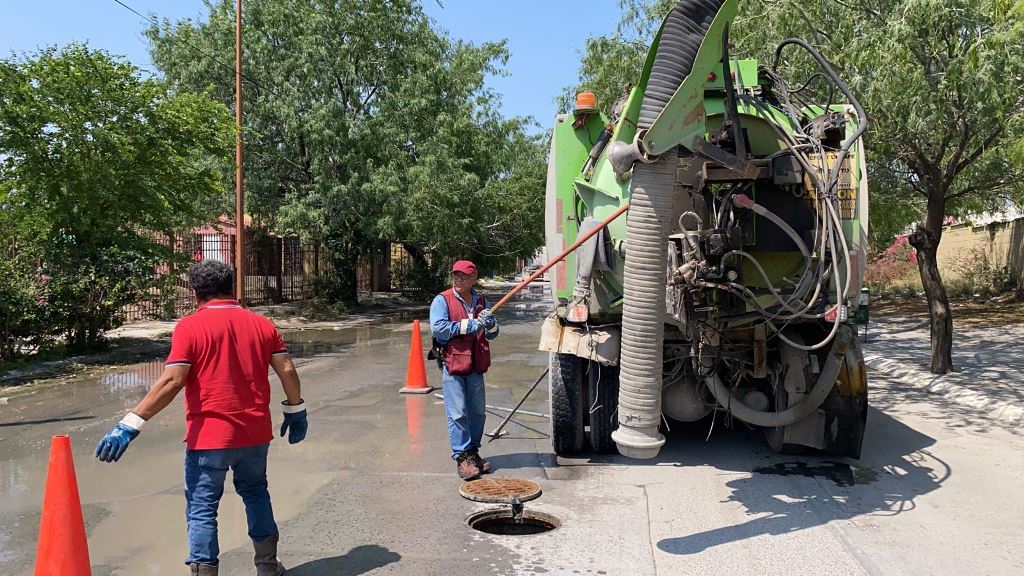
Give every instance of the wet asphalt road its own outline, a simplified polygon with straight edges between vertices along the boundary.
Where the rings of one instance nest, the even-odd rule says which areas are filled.
[[[1003,429],[966,409],[874,375],[867,436],[862,460],[782,456],[769,452],[756,431],[717,422],[708,442],[709,422],[672,426],[667,446],[656,460],[639,462],[617,457],[558,460],[550,453],[546,419],[518,416],[508,435],[483,447],[499,475],[535,480],[545,493],[525,508],[557,516],[562,527],[543,535],[494,537],[468,528],[466,516],[487,506],[461,499],[448,447],[443,408],[434,396],[402,396],[411,325],[404,322],[332,331],[289,333],[289,348],[302,359],[299,368],[310,413],[310,436],[298,446],[274,441],[269,470],[271,494],[282,533],[281,555],[293,576],[378,574],[415,575],[553,574],[664,575],[695,574],[1024,574],[1019,548],[1024,534],[1024,444],[1019,432]],[[12,396],[0,409],[0,573],[18,576],[32,574],[49,439],[53,434],[71,433],[95,576],[186,574],[181,462],[183,426],[181,399],[155,419],[118,464],[101,464],[91,457],[95,443],[144,393],[161,368],[160,361],[117,369],[96,379]],[[489,405],[512,406],[546,367],[546,354],[535,351],[544,302],[528,298],[501,312],[502,335],[493,346],[495,363],[487,377]],[[229,488],[221,507],[222,575],[253,574],[242,505]],[[547,391],[542,385],[523,407],[548,413]],[[490,414],[486,429],[493,429],[504,413]],[[428,362],[428,377],[439,386],[438,372]]]

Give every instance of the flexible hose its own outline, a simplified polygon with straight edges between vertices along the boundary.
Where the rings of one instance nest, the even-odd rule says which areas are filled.
[[[849,328],[844,327],[835,337],[825,363],[811,391],[797,404],[779,412],[756,410],[742,403],[721,380],[714,369],[715,359],[713,355],[702,350],[700,360],[702,368],[709,372],[704,381],[720,405],[727,408],[733,415],[741,420],[754,425],[766,427],[780,427],[789,425],[804,419],[815,412],[832,390],[836,382],[851,335]]]
[[[666,440],[658,431],[661,420],[661,407],[666,280],[667,234],[670,229],[677,153],[672,149],[650,164],[636,163],[633,170],[626,239],[627,247],[624,268],[624,293],[618,413],[619,426],[612,435],[620,453],[632,458],[654,458]],[[698,50],[710,25],[722,4],[721,0],[682,0],[669,14],[663,27],[641,106],[638,125],[641,130],[649,129],[691,70]]]

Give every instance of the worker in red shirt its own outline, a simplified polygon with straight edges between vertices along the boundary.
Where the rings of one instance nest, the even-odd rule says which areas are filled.
[[[235,273],[227,264],[205,259],[191,267],[188,277],[199,307],[195,312],[181,319],[174,331],[165,369],[144,398],[97,444],[96,457],[105,462],[116,462],[140,432],[145,423],[167,406],[184,388],[186,416],[185,491],[189,546],[188,564],[192,575],[217,576],[218,568],[217,511],[229,467],[232,471],[235,489],[244,501],[250,537],[253,541],[257,576],[279,576],[286,571],[277,558],[278,530],[271,506],[266,473],[268,449],[273,436],[270,406],[269,366],[273,368],[281,381],[287,400],[283,402],[284,420],[280,432],[292,445],[305,439],[307,428],[306,410],[300,393],[300,381],[278,329],[266,318],[243,308],[232,297]]]

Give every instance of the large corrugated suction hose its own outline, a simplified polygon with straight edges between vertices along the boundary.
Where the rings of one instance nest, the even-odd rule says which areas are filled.
[[[666,440],[658,431],[661,418],[661,405],[666,277],[667,237],[671,225],[674,181],[677,156],[673,149],[650,164],[636,163],[633,170],[627,228],[624,276],[624,294],[618,415],[619,426],[612,436],[621,454],[634,458],[654,458]],[[698,50],[710,25],[723,2],[719,0],[682,0],[670,13],[664,25],[642,103],[638,125],[641,131],[651,126],[691,70]]]

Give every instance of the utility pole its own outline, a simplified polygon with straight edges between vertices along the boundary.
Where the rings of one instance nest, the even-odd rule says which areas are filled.
[[[243,169],[242,92],[242,0],[236,0],[236,72],[235,76],[236,84],[236,249],[235,253],[236,269],[236,299],[244,306],[246,269],[245,262],[245,229],[243,191],[243,185],[244,173]]]

